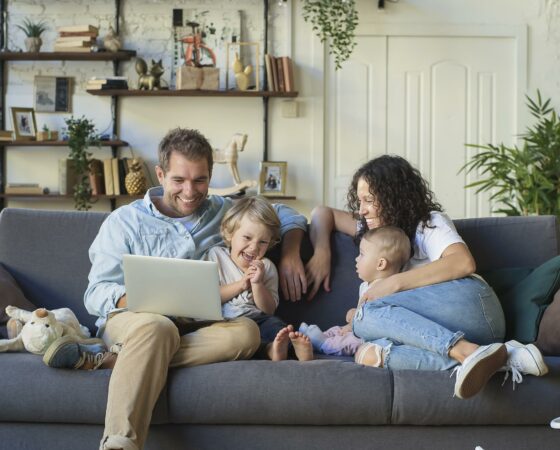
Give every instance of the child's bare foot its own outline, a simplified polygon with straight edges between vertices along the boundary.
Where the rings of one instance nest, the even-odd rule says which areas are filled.
[[[290,343],[290,333],[293,332],[293,328],[290,324],[286,327],[281,329],[277,334],[274,340],[268,347],[268,355],[271,361],[276,361],[287,360],[289,341]]]
[[[299,361],[308,361],[313,360],[313,348],[311,343],[309,337],[298,331],[293,331],[289,333],[289,338],[294,348],[296,356]]]

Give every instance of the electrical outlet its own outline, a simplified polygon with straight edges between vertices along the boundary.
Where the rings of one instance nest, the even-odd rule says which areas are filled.
[[[282,102],[282,117],[285,118],[294,118],[298,117],[298,104],[296,101],[292,100],[287,100]]]

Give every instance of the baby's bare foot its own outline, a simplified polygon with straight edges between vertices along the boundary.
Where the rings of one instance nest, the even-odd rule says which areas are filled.
[[[289,332],[289,338],[294,348],[296,356],[299,361],[308,361],[313,360],[313,348],[311,343],[309,337],[297,331],[295,332]]]
[[[273,342],[268,345],[268,355],[271,361],[279,361],[287,359],[288,348],[290,340],[289,335],[293,329],[291,325],[281,329],[277,334]]]

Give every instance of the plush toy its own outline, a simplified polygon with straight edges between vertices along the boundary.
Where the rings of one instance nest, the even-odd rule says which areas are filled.
[[[19,351],[26,350],[35,354],[44,354],[52,342],[64,335],[74,334],[81,338],[86,339],[90,337],[89,330],[80,324],[74,313],[69,308],[62,308],[49,311],[45,309],[41,308],[31,312],[12,306],[6,306],[6,314],[11,318],[8,324],[8,328],[10,336],[14,335],[14,331],[18,332],[17,336],[7,339],[0,340],[0,352]]]

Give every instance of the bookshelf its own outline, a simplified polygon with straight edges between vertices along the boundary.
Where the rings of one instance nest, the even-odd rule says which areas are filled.
[[[87,53],[61,52],[24,52],[0,51],[0,99],[1,105],[0,112],[1,116],[0,129],[6,129],[6,103],[5,105],[7,63],[22,61],[81,61],[88,62],[113,61],[113,75],[118,75],[120,62],[129,60],[136,56],[136,52],[131,50],[123,50],[116,52],[103,51]],[[67,147],[67,141],[48,141],[22,140],[20,141],[0,141],[0,209],[4,208],[6,199],[58,200],[65,200],[72,199],[73,195],[47,194],[8,194],[4,193],[7,177],[6,153],[10,147],[29,147],[38,148]],[[120,147],[128,146],[127,141],[117,139],[115,140],[101,141],[100,146],[112,148],[112,157],[116,157]],[[139,196],[120,195],[102,195],[91,198],[102,200],[110,200],[111,209],[116,208],[116,199],[129,200],[139,198]],[[113,136],[118,136],[118,106],[117,97],[112,96],[111,109],[113,117]],[[115,0],[114,28],[118,34],[120,18],[120,0]],[[0,0],[0,29],[3,29],[5,13],[9,0]],[[0,39],[0,47],[5,48],[4,35]]]
[[[256,97],[265,98],[274,97],[293,98],[298,96],[298,91],[289,92],[255,91],[247,91],[193,90],[154,90],[150,91],[146,90],[132,90],[87,90],[87,93],[96,96],[121,96],[144,97],[156,97],[160,96],[169,97],[183,97],[187,96],[196,97]]]

